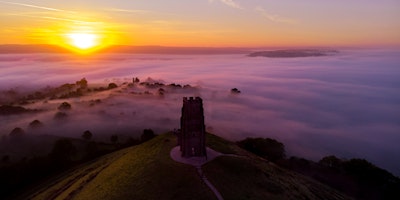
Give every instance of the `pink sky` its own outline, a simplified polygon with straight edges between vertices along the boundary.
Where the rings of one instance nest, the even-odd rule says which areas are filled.
[[[171,0],[121,1],[91,0],[56,1],[46,0],[28,0],[4,1],[0,0],[0,44],[68,44],[67,35],[75,32],[91,33],[96,35],[99,43],[104,45],[115,44],[141,45],[188,46],[339,46],[400,46],[400,2],[396,0],[352,0],[348,1],[288,0],[277,1],[267,0],[203,0],[189,1]]]

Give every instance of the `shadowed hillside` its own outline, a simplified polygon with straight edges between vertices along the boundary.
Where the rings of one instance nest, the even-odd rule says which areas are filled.
[[[215,199],[214,195],[201,180],[197,174],[195,167],[175,162],[169,157],[169,152],[176,144],[176,137],[172,134],[163,134],[143,144],[118,151],[78,167],[64,175],[35,188],[33,194],[25,195],[20,199],[148,199]],[[204,172],[207,177],[222,194],[225,199],[348,199],[348,198],[328,187],[295,173],[284,170],[267,161],[241,149],[234,144],[213,135],[208,135],[207,140],[210,147],[228,155],[219,157],[204,166]]]

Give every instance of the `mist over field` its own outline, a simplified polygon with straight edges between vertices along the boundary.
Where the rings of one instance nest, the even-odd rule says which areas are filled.
[[[397,158],[400,152],[400,68],[400,50],[360,50],[350,49],[333,56],[298,58],[279,58],[249,57],[241,54],[229,55],[168,55],[146,54],[97,54],[82,56],[67,54],[0,54],[0,100],[5,101],[9,98],[7,91],[11,90],[24,94],[49,86],[55,87],[65,83],[72,83],[85,77],[91,85],[107,86],[111,81],[121,86],[115,89],[81,97],[29,104],[23,107],[44,110],[39,113],[14,116],[0,116],[0,136],[9,134],[13,128],[18,127],[29,130],[28,125],[33,119],[38,119],[46,125],[41,131],[30,131],[29,134],[47,134],[78,137],[86,130],[92,131],[95,139],[105,139],[111,134],[139,134],[143,128],[153,128],[158,134],[178,127],[183,96],[199,96],[203,98],[207,130],[218,135],[234,141],[248,137],[265,137],[276,138],[284,143],[288,154],[318,160],[324,156],[333,154],[345,158],[359,157],[367,160],[400,176],[400,163]],[[195,88],[182,89],[166,88],[165,95],[161,97],[150,91],[153,95],[137,95],[147,89],[123,86],[123,82],[131,82],[133,77],[139,77],[142,81],[184,84],[189,84]],[[60,122],[53,119],[59,104],[65,101],[71,103],[73,109],[68,112],[68,119]],[[237,88],[242,92],[234,95],[229,91],[233,88]],[[91,100],[101,99],[101,103],[91,106]]]

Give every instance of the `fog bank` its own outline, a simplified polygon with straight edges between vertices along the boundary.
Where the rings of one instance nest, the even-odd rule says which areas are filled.
[[[72,83],[84,77],[92,84],[105,85],[111,82],[120,84],[132,81],[132,77],[139,77],[142,81],[149,77],[153,80],[165,83],[189,84],[195,87],[191,89],[178,89],[166,88],[166,94],[161,97],[153,90],[141,87],[131,87],[121,86],[116,89],[78,98],[33,103],[26,107],[44,110],[37,115],[11,116],[0,116],[1,122],[0,135],[6,135],[15,127],[27,128],[29,122],[37,118],[46,125],[44,132],[56,135],[80,136],[84,130],[90,130],[100,139],[109,133],[130,134],[137,134],[144,128],[152,128],[159,132],[179,128],[179,119],[183,96],[202,96],[204,104],[206,126],[209,131],[231,140],[238,140],[247,137],[269,137],[278,139],[284,143],[289,154],[318,160],[323,156],[332,154],[347,158],[357,157],[364,158],[400,176],[400,164],[396,159],[400,151],[400,147],[397,143],[400,139],[400,50],[344,50],[335,56],[300,58],[279,58],[249,57],[240,54],[230,55],[162,55],[102,54],[79,57],[66,54],[14,54],[0,55],[0,91],[14,90],[20,93],[31,91],[48,86],[56,86],[66,83]],[[64,122],[57,122],[53,118],[59,104],[64,101],[71,103],[73,109],[68,112],[68,119]],[[241,94],[231,94],[230,89],[235,87],[241,90]],[[89,106],[92,99],[102,99],[101,103]],[[139,95],[135,93],[150,90],[153,95]],[[2,98],[7,98],[3,91]]]

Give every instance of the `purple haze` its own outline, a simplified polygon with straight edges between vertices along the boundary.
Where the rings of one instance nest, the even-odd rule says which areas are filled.
[[[104,94],[108,99],[103,106],[75,112],[71,123],[62,125],[65,131],[61,133],[54,130],[54,134],[79,137],[82,130],[88,129],[106,134],[104,130],[153,128],[162,131],[178,128],[182,96],[200,96],[204,99],[206,125],[209,131],[231,140],[238,140],[247,137],[269,137],[278,139],[284,143],[289,154],[316,160],[331,154],[346,158],[358,157],[364,158],[400,176],[400,162],[396,159],[400,153],[400,69],[400,50],[343,50],[336,56],[299,58],[277,58],[249,57],[240,54],[230,55],[188,55],[102,54],[77,58],[73,55],[63,54],[0,54],[0,90],[7,90],[11,88],[22,91],[43,87],[47,85],[56,86],[67,82],[72,83],[84,77],[91,83],[126,82],[137,76],[143,80],[149,77],[155,80],[167,83],[191,84],[201,89],[190,91],[180,91],[167,93],[163,99],[153,98],[141,98],[120,94]],[[1,117],[0,135],[8,134],[15,126],[26,127],[28,119]],[[32,107],[51,110],[38,117],[43,121],[51,121],[58,100],[47,105],[36,104]],[[235,87],[243,92],[238,95],[230,95],[230,89]],[[70,100],[74,105],[80,99]]]

